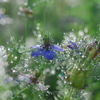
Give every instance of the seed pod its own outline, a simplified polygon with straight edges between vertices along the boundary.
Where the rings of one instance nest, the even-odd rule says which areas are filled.
[[[98,87],[99,88],[93,91],[91,96],[91,100],[99,100],[100,98],[100,88]]]
[[[86,87],[87,83],[88,74],[88,70],[84,70],[80,69],[81,70],[76,69],[72,69],[71,73],[67,79],[68,82],[70,82],[70,85],[75,88],[82,89],[84,89]]]

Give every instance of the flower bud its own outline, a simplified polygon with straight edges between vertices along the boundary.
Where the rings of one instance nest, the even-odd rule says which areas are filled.
[[[96,49],[92,49],[88,56],[88,59],[91,59],[92,57],[92,59],[96,57],[97,56],[96,52],[97,50]]]
[[[35,77],[38,79],[40,76],[41,74],[42,73],[37,70],[35,70]]]
[[[87,51],[89,54],[89,59],[93,59],[98,56],[98,55],[100,52],[100,43],[96,41],[94,43],[89,45],[88,47],[88,51]]]

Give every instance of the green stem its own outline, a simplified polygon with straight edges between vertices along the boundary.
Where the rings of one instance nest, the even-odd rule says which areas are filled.
[[[46,66],[46,58],[42,58],[43,62],[41,66],[41,70],[40,68],[41,72],[43,72]]]
[[[69,100],[70,100],[70,99],[72,96],[73,88],[71,88],[69,95]]]
[[[26,40],[29,29],[29,18],[27,16],[26,23],[26,27],[24,39],[24,43],[26,43]]]
[[[29,88],[27,87],[26,87],[23,89],[17,94],[15,96],[12,100],[16,100],[17,96],[18,96],[27,89]]]
[[[27,15],[26,20],[26,27],[24,39],[24,45],[26,43],[27,33],[28,35],[29,29],[29,17]],[[27,3],[27,7],[31,7],[31,0],[28,0]]]
[[[43,8],[44,9],[43,20],[44,25],[43,26],[43,31],[42,36],[45,31],[46,18],[46,1],[44,1]]]

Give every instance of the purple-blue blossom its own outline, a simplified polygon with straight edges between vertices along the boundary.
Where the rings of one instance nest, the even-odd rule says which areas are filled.
[[[71,44],[67,45],[67,47],[73,50],[75,49],[76,51],[78,48],[77,44],[71,41],[69,41],[70,43]]]
[[[32,57],[36,57],[40,55],[43,55],[46,59],[51,60],[54,58],[55,54],[55,50],[59,51],[63,51],[63,49],[61,47],[54,44],[50,44],[46,45],[40,44],[42,45],[37,45],[30,48],[36,49],[32,51],[31,55]]]

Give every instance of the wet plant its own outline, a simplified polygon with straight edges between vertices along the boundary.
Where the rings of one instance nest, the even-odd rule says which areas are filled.
[[[42,38],[41,44],[39,45],[28,48],[24,47],[23,44],[22,40],[17,41],[13,36],[8,44],[12,45],[10,46],[5,51],[3,46],[2,45],[1,50],[5,53],[1,53],[1,56],[2,60],[0,61],[5,61],[6,65],[2,65],[4,71],[3,80],[5,85],[4,86],[8,84],[9,92],[8,99],[14,100],[18,99],[18,100],[22,99],[26,100],[27,99],[31,100],[32,97],[34,99],[33,100],[37,99],[42,100],[71,100],[76,99],[80,100],[82,99],[86,100],[87,98],[89,99],[93,96],[93,98],[97,98],[96,97],[92,95],[96,89],[97,88],[92,89],[93,85],[98,83],[99,81],[99,73],[96,74],[93,72],[94,68],[96,72],[99,67],[100,57],[100,52],[99,47],[100,49],[100,43],[99,39],[91,39],[89,44],[84,37],[84,36],[80,39],[76,38],[74,42],[66,40],[64,40],[60,46],[55,44],[51,44],[52,40],[50,36],[50,34],[45,33]],[[6,59],[4,60],[2,59],[6,57]],[[66,35],[63,37],[66,38]],[[65,42],[67,41],[68,43]]]
[[[61,42],[59,44],[59,34],[54,31],[59,29],[60,32],[60,28],[56,29],[54,28],[59,27],[61,27],[55,23],[54,23],[56,27],[51,27],[50,23],[52,23],[56,19],[58,23],[57,16],[56,12],[55,11],[53,16],[56,16],[53,20],[48,20],[49,16],[47,17],[49,11],[52,12],[51,5],[56,2],[52,0],[37,0],[39,1],[33,0],[22,0],[23,4],[19,4],[18,15],[23,21],[24,23],[23,32],[24,33],[20,35],[20,38],[15,35],[14,36],[12,31],[10,34],[10,38],[5,46],[0,45],[0,96],[0,100],[97,100],[99,99],[100,91],[100,36],[92,37],[90,36],[88,31],[88,27],[86,27],[83,31],[79,29],[77,31],[71,30],[73,31],[62,33],[64,32],[60,33],[63,34],[63,38]],[[4,18],[8,17],[2,8],[0,15],[0,21]],[[57,34],[56,38],[51,36],[55,35],[53,33]],[[59,3],[61,2],[57,2],[56,6],[61,4]],[[42,9],[44,9],[43,12],[42,11],[41,13]],[[60,13],[59,10],[58,8],[58,12]],[[3,2],[4,4],[4,0],[2,0]],[[62,16],[61,14],[60,17]],[[100,35],[99,31],[98,32]]]

